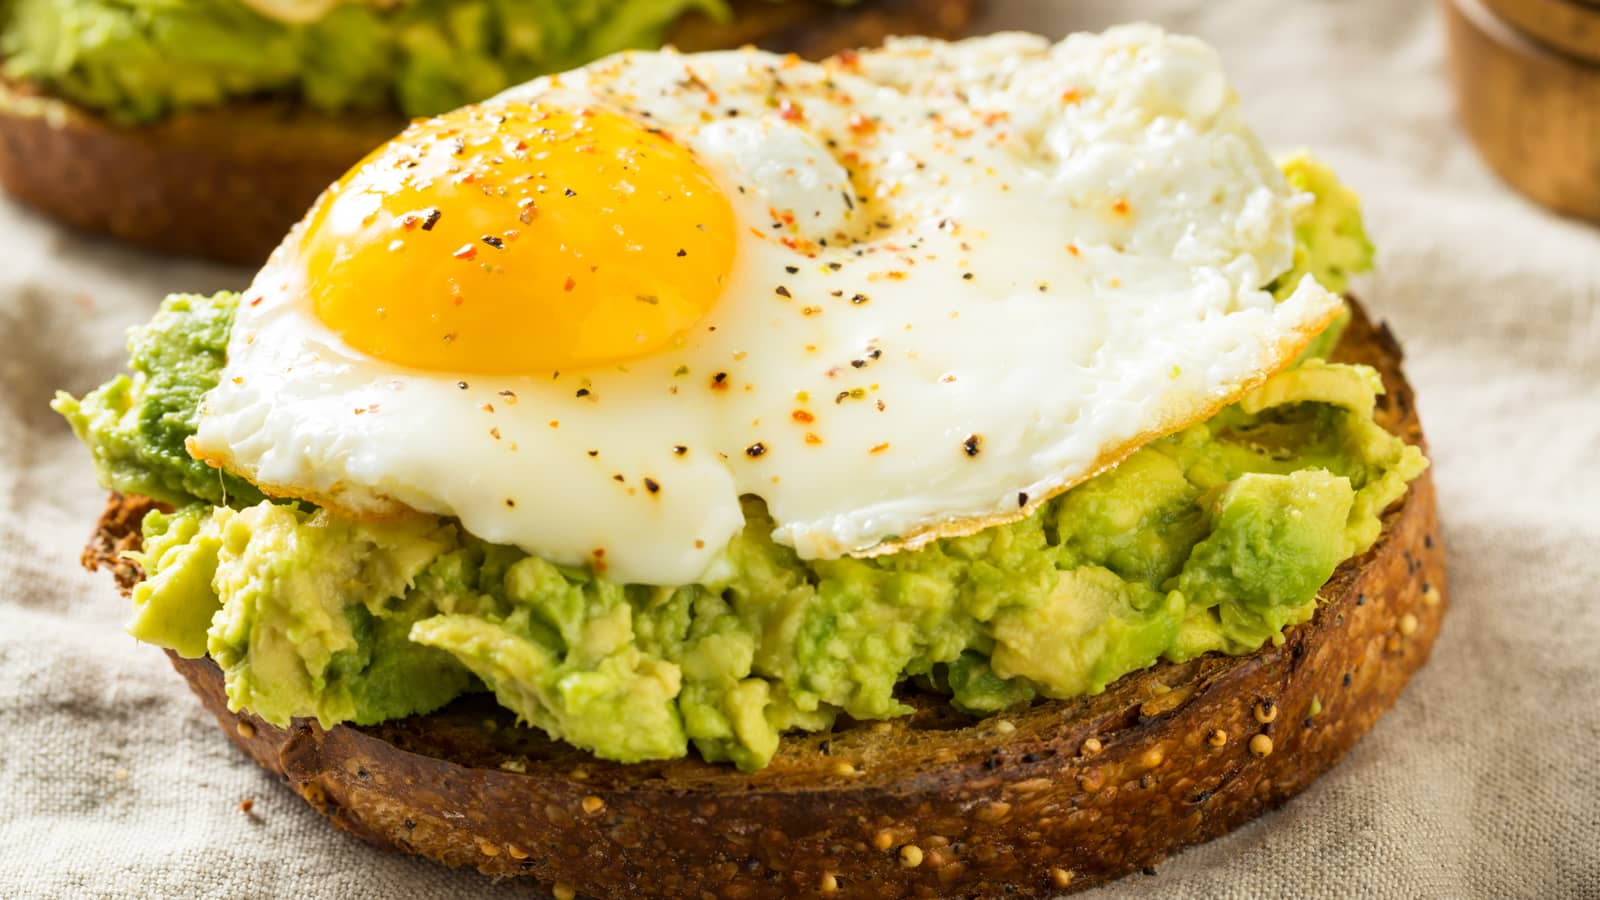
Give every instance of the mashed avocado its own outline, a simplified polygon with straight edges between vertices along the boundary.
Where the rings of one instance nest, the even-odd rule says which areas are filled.
[[[241,0],[13,0],[0,4],[0,55],[6,77],[35,81],[73,101],[125,122],[148,122],[173,111],[266,94],[295,97],[327,113],[354,108],[400,111],[409,116],[431,115],[476,101],[543,73],[568,69],[621,49],[657,46],[669,24],[691,9],[726,16],[724,0],[400,0],[394,3],[343,2],[307,24],[288,24],[262,16]]]
[[[825,730],[839,715],[876,720],[908,711],[896,692],[909,679],[947,694],[958,708],[984,714],[1034,699],[1086,695],[1158,660],[1253,651],[1313,614],[1319,589],[1340,562],[1364,551],[1379,537],[1381,513],[1427,465],[1421,454],[1373,422],[1379,379],[1371,369],[1310,359],[1273,377],[1209,420],[1150,443],[1117,466],[1050,501],[1025,520],[874,559],[803,560],[771,539],[773,524],[759,498],[745,499],[746,524],[700,583],[667,588],[625,584],[476,539],[451,521],[428,517],[381,524],[352,522],[307,505],[263,499],[252,487],[199,465],[182,451],[200,397],[217,379],[236,295],[170,297],[154,321],[132,335],[133,371],[79,400],[61,394],[55,404],[89,446],[109,487],[163,498],[177,510],[148,515],[130,633],[190,657],[209,654],[224,671],[230,704],[282,725],[294,716],[367,723],[436,709],[463,692],[487,689],[524,721],[605,758],[627,761],[683,756],[692,745],[704,758],[757,769],[771,757],[784,730]],[[1315,183],[1296,266],[1321,279],[1366,264],[1365,240],[1329,249],[1316,243],[1359,233],[1359,215],[1317,208],[1349,201],[1332,178]]]

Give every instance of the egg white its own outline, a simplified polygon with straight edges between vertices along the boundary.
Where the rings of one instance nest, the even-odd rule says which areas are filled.
[[[630,583],[677,584],[699,579],[742,525],[739,496],[763,496],[777,525],[775,537],[809,559],[876,552],[1017,517],[1157,436],[1204,418],[1289,359],[1335,313],[1339,300],[1308,278],[1279,303],[1262,287],[1290,267],[1297,197],[1246,125],[1214,52],[1201,42],[1135,25],[1057,43],[1014,33],[956,43],[912,39],[821,66],[750,50],[711,54],[629,53],[514,89],[503,97],[572,107],[598,105],[659,127],[693,150],[730,199],[740,223],[734,270],[716,307],[675,349],[606,369],[513,377],[436,374],[396,368],[352,350],[297,302],[302,278],[282,249],[259,274],[239,311],[220,385],[206,396],[192,450],[284,495],[310,498],[356,516],[412,510],[457,517],[468,532],[569,565],[592,565]]]

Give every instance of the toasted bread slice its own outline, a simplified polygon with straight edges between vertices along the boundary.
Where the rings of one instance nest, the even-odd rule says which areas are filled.
[[[0,186],[22,201],[85,231],[106,233],[150,249],[246,265],[259,265],[322,191],[373,148],[399,132],[406,123],[398,114],[366,113],[322,114],[280,99],[240,102],[177,114],[151,125],[123,127],[28,84],[0,80]],[[751,45],[819,58],[854,47],[875,45],[894,33],[958,37],[970,23],[980,0],[869,0],[843,8],[825,0],[798,0],[777,4],[762,0],[734,0],[735,18],[724,24],[691,14],[668,37],[687,51]]]
[[[465,698],[437,713],[366,727],[321,728],[312,720],[282,730],[227,706],[221,673],[208,659],[171,659],[235,744],[340,827],[378,845],[491,874],[528,876],[596,897],[782,897],[813,893],[868,897],[1046,895],[1093,885],[1154,864],[1184,846],[1215,838],[1291,798],[1339,760],[1389,706],[1429,654],[1446,608],[1446,586],[1431,477],[1424,473],[1385,515],[1382,537],[1367,553],[1338,567],[1315,617],[1253,655],[1167,663],[1124,677],[1097,697],[1041,702],[979,721],[960,715],[937,697],[910,696],[915,714],[879,723],[842,724],[831,733],[787,736],[770,766],[752,774],[691,759],[627,765],[602,761],[522,726],[486,697]],[[1337,356],[1378,368],[1387,388],[1376,414],[1383,425],[1418,446],[1424,440],[1395,339],[1357,310]],[[87,566],[110,566],[125,591],[141,576],[119,552],[134,546],[147,500],[114,497],[84,558]]]

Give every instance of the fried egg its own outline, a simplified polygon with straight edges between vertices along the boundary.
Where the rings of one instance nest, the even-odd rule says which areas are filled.
[[[782,541],[807,559],[887,552],[1017,519],[1155,437],[1204,419],[1283,365],[1337,313],[1338,300],[1308,277],[1280,302],[1264,286],[1290,268],[1297,197],[1245,123],[1214,52],[1198,41],[1135,25],[1056,43],[1016,33],[952,43],[915,39],[817,64],[751,50],[708,54],[633,52],[525,85],[483,104],[416,123],[333,185],[264,266],[240,304],[220,384],[205,397],[191,453],[244,475],[273,495],[304,498],[359,518],[419,512],[454,517],[473,535],[630,582],[673,585],[702,578],[743,524],[740,495],[763,497]]]

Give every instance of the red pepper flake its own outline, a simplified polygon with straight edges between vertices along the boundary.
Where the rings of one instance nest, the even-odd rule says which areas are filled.
[[[643,482],[646,488],[651,494],[657,494],[660,490],[660,484],[653,479],[648,477],[644,477]]]
[[[563,288],[565,292],[570,292],[576,287],[576,282],[574,278],[569,275],[564,282]]]
[[[835,58],[842,66],[848,68],[856,68],[859,64],[859,53],[854,50],[848,49],[840,52]]]
[[[477,254],[476,248],[470,244],[466,244],[459,248],[452,254],[454,258],[462,260],[471,260],[475,258]]]
[[[811,413],[803,409],[797,409],[792,412],[791,417],[795,422],[804,423],[810,423],[815,421],[815,416]]]
[[[560,424],[559,420],[551,420],[548,422],[548,426],[554,429],[559,428]]]
[[[518,202],[519,216],[518,214],[519,221],[525,224],[530,224],[538,214],[536,203],[532,197],[525,197]]]
[[[249,304],[252,307],[257,307],[263,302],[264,298],[260,296],[257,296],[250,301]]]
[[[497,427],[492,427],[489,431],[489,433],[493,439],[497,440],[501,440],[501,433]]]
[[[785,98],[779,102],[779,115],[783,120],[793,122],[802,121],[805,117],[804,109],[801,105],[788,98]]]
[[[811,432],[807,432],[804,438],[805,442],[810,445],[819,445],[822,443],[822,439],[816,434]]]
[[[494,405],[487,403],[480,405],[480,410],[491,413],[495,412]]]
[[[1080,89],[1076,88],[1071,88],[1063,92],[1061,99],[1063,103],[1069,105],[1079,103],[1082,99],[1083,95]]]
[[[870,448],[869,453],[874,454],[880,453],[888,449],[891,445],[887,442],[877,444]]]
[[[1078,247],[1075,243],[1069,243],[1066,248],[1070,255],[1076,257],[1080,256],[1080,251]]]
[[[1129,211],[1129,204],[1125,198],[1118,198],[1112,205],[1112,210],[1119,215],[1126,215]]]
[[[746,455],[751,458],[758,458],[766,454],[767,450],[764,444],[759,441],[748,446],[745,450]]]
[[[980,435],[974,434],[968,436],[962,444],[963,449],[967,456],[971,457],[975,457],[979,455],[981,449],[982,439]]]

